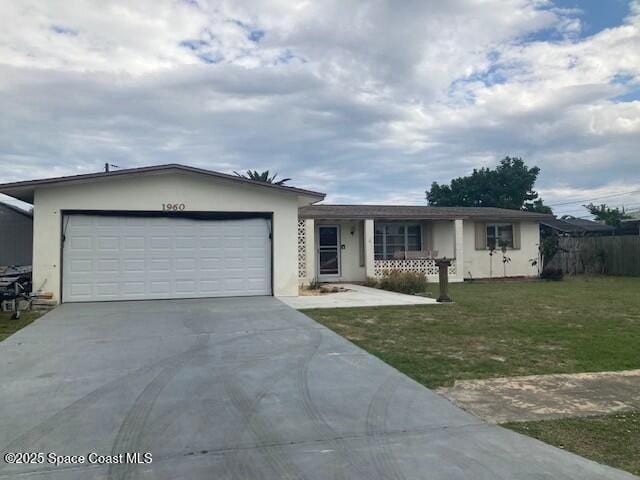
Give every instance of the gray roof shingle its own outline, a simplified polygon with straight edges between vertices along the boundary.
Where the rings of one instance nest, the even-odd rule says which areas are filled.
[[[574,232],[612,232],[615,228],[604,224],[589,220],[576,218],[566,219],[550,218],[542,221],[541,223],[561,232],[571,233]]]
[[[341,205],[319,204],[299,208],[299,218],[320,219],[422,219],[426,220],[447,219],[510,220],[531,220],[535,221],[544,219],[553,218],[551,215],[538,213],[489,207],[446,207],[424,206],[374,205]]]

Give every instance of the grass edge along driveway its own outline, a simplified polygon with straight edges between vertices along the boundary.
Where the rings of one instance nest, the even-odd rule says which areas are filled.
[[[22,312],[20,319],[16,320],[12,319],[12,313],[0,312],[0,342],[4,340],[21,329],[25,327],[41,316],[42,313],[38,311],[29,311],[25,312]]]
[[[640,475],[640,412],[628,412],[607,415],[549,420],[533,422],[513,422],[502,425],[507,428],[585,457],[600,463],[625,470],[636,475]]]
[[[640,278],[620,277],[575,277],[560,282],[520,281],[456,284],[450,285],[451,294],[456,303],[452,305],[424,305],[418,306],[304,310],[306,314],[428,387],[449,386],[456,380],[526,375],[626,370],[640,368]],[[640,475],[640,411],[622,414],[505,424],[509,428],[586,457]],[[432,286],[430,294],[435,295],[437,286]]]
[[[620,277],[577,277],[558,282],[534,281],[514,281],[454,284],[450,288],[455,304],[303,310],[304,313],[428,387],[450,386],[456,380],[543,374],[625,370],[640,368],[640,294],[640,278]],[[430,288],[434,295],[437,284]]]

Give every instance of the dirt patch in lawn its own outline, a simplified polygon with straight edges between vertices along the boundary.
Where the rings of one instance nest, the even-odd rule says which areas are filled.
[[[629,411],[640,410],[640,369],[631,371],[549,375],[503,378],[484,380],[457,381],[453,387],[437,389],[438,393],[446,397],[462,408],[492,423],[545,420],[555,418],[598,415]]]

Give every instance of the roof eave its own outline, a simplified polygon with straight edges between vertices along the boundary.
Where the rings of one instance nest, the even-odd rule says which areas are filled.
[[[0,184],[0,192],[18,199],[32,203],[35,189],[66,184],[83,183],[105,180],[120,177],[140,175],[175,170],[203,175],[262,188],[267,188],[287,193],[308,197],[316,202],[322,201],[325,197],[324,193],[293,187],[272,184],[243,178],[238,176],[175,164],[165,165],[103,172],[45,179],[40,179]]]
[[[0,201],[0,206],[6,207],[8,209],[16,213],[24,216],[30,219],[34,218],[33,217],[33,212],[24,210],[23,209],[5,202]]]
[[[301,213],[298,218],[305,219],[330,220],[364,220],[368,219],[379,220],[458,220],[491,221],[530,221],[541,222],[547,217],[529,216],[514,216],[510,217],[502,216],[488,216],[484,217],[468,215],[417,215],[413,216],[401,215],[391,215],[387,216],[375,215],[343,215],[329,214],[325,215],[319,214],[307,214]]]

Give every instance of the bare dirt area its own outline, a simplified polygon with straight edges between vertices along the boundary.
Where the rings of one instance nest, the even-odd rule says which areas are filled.
[[[461,407],[492,423],[532,421],[581,416],[590,416],[640,410],[640,369],[627,371],[546,375],[540,375],[479,380],[456,381],[453,387],[441,388],[436,391]]]

